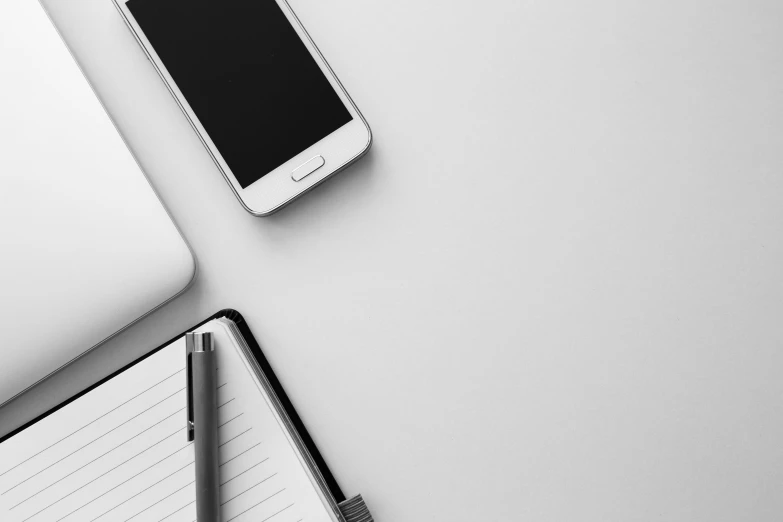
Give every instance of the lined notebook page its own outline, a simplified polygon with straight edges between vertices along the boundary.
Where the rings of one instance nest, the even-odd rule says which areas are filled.
[[[186,441],[186,401],[185,342],[183,337],[56,412],[0,444],[0,519],[4,522],[195,522],[194,446]],[[276,415],[231,337],[227,325],[215,320],[202,329],[214,332],[218,363],[219,444],[221,516],[223,522],[336,522]]]

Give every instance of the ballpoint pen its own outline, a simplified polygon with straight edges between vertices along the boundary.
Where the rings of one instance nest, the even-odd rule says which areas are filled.
[[[188,399],[187,410],[187,441],[194,441],[195,453],[196,493],[197,522],[219,522],[219,485],[218,462],[216,359],[212,336],[209,332],[197,333],[191,332],[186,334],[187,382]]]

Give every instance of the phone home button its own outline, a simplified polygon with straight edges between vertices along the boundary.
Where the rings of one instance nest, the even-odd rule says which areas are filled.
[[[318,155],[309,160],[292,171],[292,179],[297,182],[302,180],[307,176],[321,167],[325,164],[325,160],[322,156]]]

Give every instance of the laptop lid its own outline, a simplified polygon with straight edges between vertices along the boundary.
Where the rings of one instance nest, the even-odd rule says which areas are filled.
[[[0,405],[183,291],[195,276],[195,262],[189,249],[40,4],[31,0],[3,0],[0,4],[0,234],[0,323],[2,334],[0,374]]]

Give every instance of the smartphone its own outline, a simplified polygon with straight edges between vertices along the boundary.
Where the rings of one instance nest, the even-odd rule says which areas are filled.
[[[264,216],[274,212],[358,159],[369,150],[372,140],[369,126],[285,0],[114,0],[116,6],[245,209],[255,215]]]

